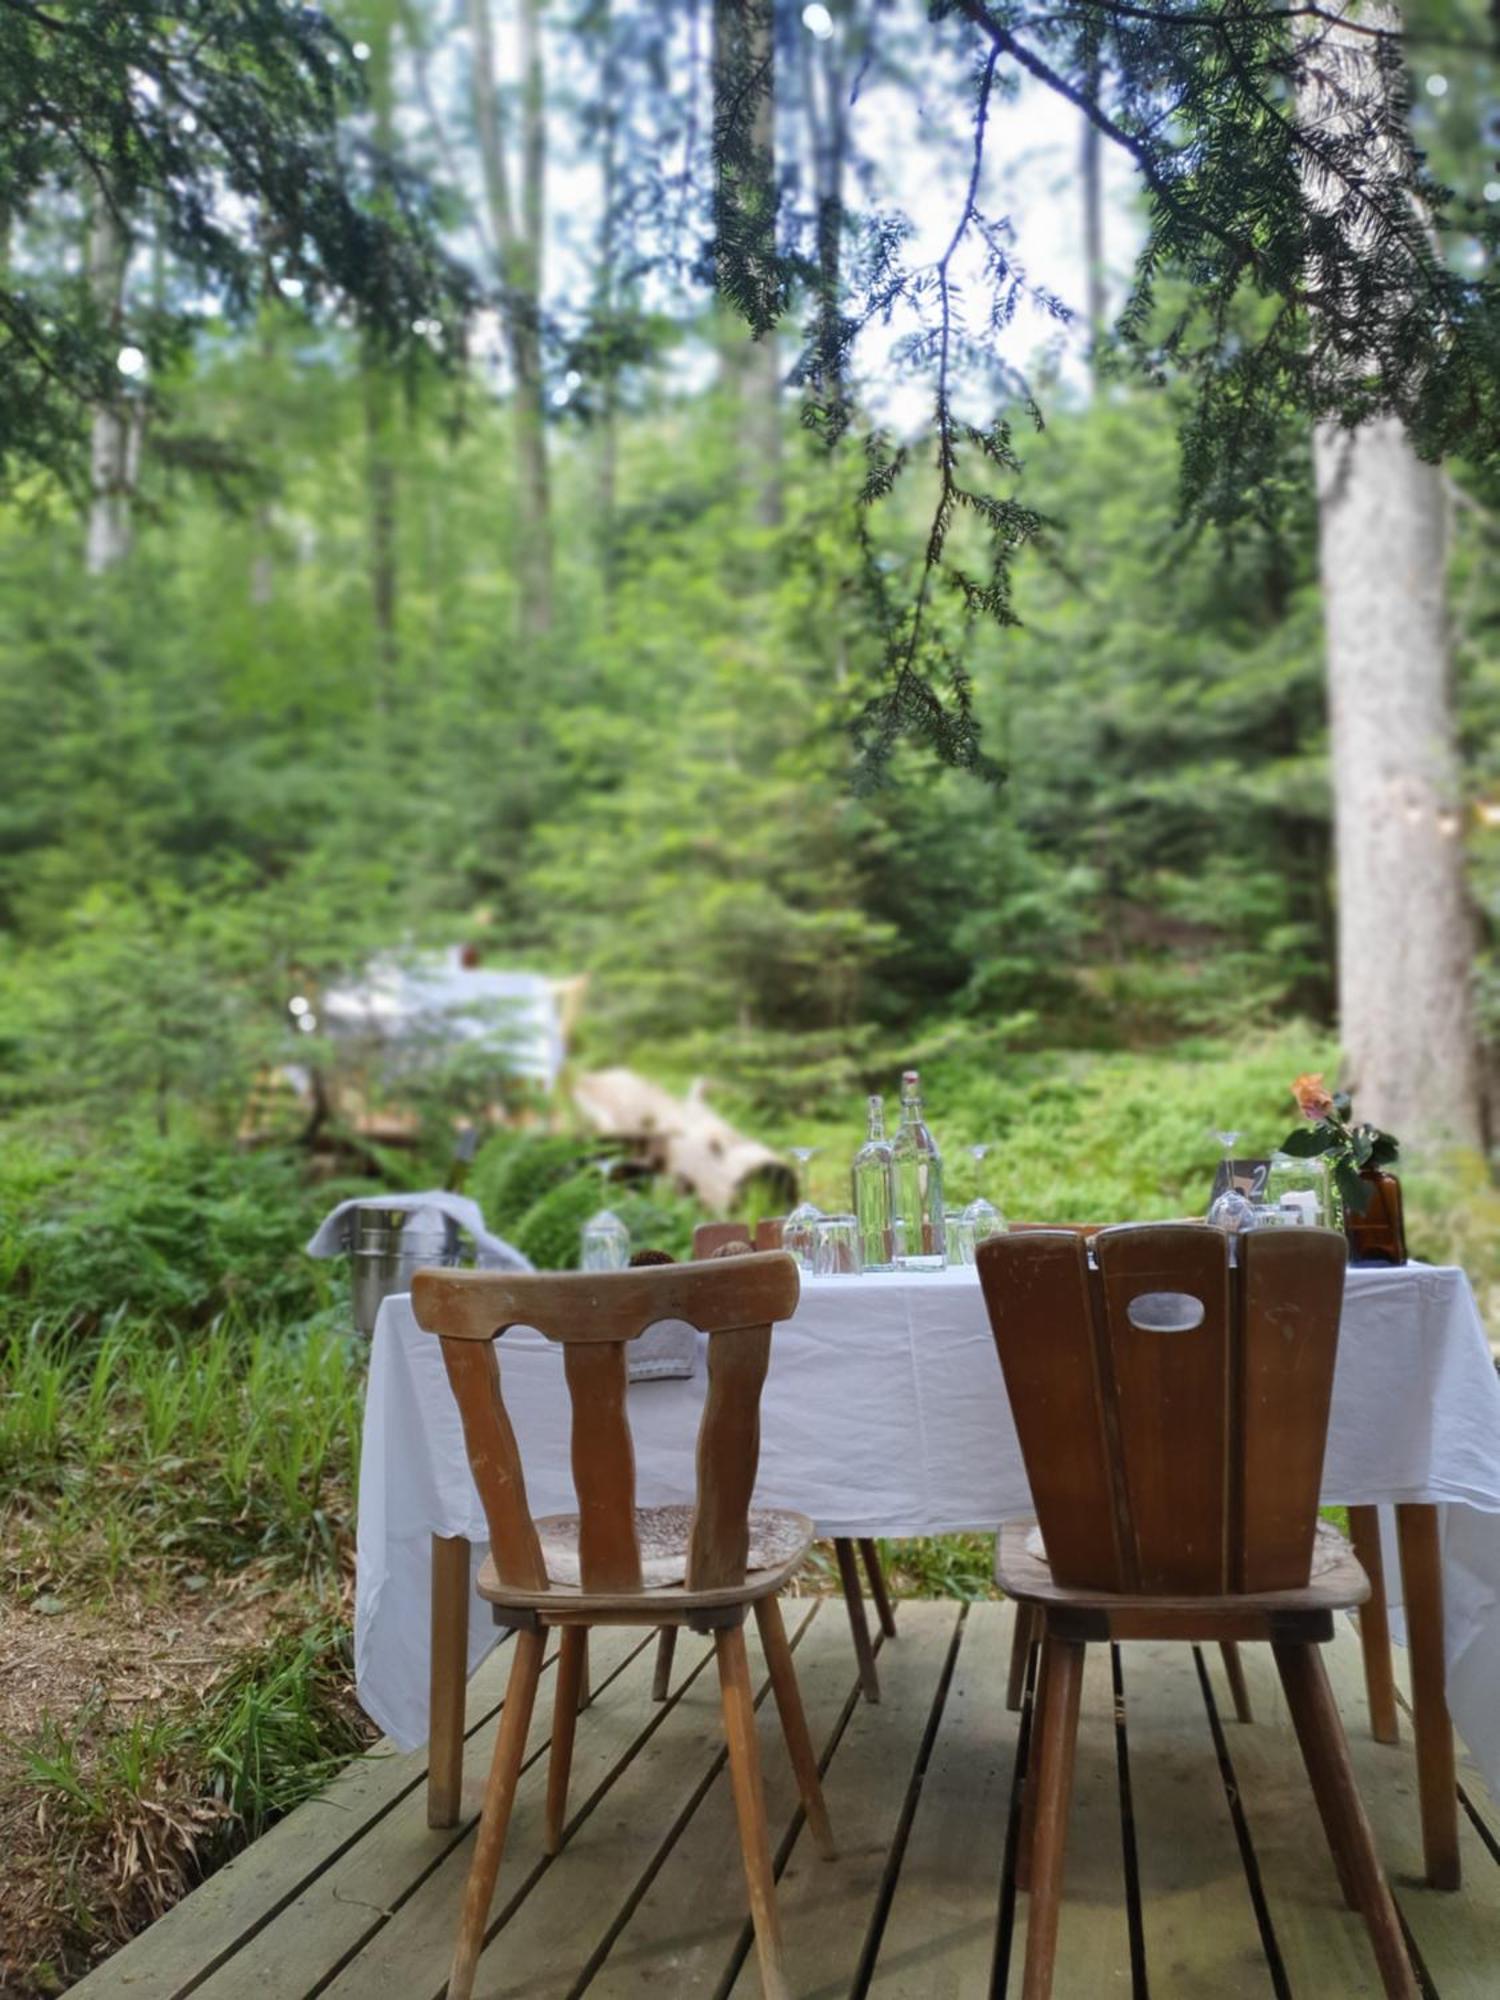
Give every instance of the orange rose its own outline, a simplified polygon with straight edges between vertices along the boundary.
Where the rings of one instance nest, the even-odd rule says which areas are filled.
[[[1308,1120],[1316,1122],[1328,1116],[1333,1109],[1333,1097],[1325,1086],[1323,1073],[1300,1075],[1292,1085],[1292,1093],[1302,1113]]]

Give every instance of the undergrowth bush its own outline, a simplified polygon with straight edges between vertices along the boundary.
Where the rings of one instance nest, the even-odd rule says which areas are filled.
[[[338,1274],[305,1256],[304,1245],[333,1196],[327,1187],[309,1187],[302,1158],[288,1151],[238,1152],[204,1141],[139,1137],[108,1152],[61,1161],[27,1150],[0,1159],[0,1294],[29,1314],[83,1331],[95,1329],[114,1311],[128,1309],[143,1323],[185,1329],[200,1327],[230,1307],[291,1323],[305,1318],[327,1302]]]

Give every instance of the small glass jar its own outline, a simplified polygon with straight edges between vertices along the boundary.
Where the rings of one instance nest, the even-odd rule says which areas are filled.
[[[629,1232],[621,1221],[611,1210],[596,1212],[583,1227],[581,1241],[580,1268],[585,1271],[606,1271],[623,1269],[628,1266],[630,1254]]]
[[[1307,1226],[1342,1228],[1342,1206],[1326,1157],[1302,1158],[1278,1152],[1272,1156],[1264,1195],[1268,1205],[1284,1210],[1295,1208],[1301,1211],[1300,1220]]]

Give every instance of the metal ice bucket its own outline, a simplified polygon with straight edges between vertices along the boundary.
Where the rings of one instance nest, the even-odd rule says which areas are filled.
[[[374,1201],[353,1211],[350,1243],[353,1313],[357,1329],[366,1336],[372,1336],[382,1301],[392,1293],[409,1291],[413,1274],[420,1268],[459,1264],[459,1229],[453,1219],[436,1209],[401,1210]]]

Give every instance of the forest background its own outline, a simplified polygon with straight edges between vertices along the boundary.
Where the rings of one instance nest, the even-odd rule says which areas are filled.
[[[512,310],[480,328],[464,366],[443,367],[443,326],[396,361],[300,306],[296,279],[248,325],[221,324],[151,365],[170,417],[104,411],[93,441],[119,462],[82,502],[39,475],[0,508],[0,1635],[47,1663],[26,1704],[0,1694],[0,1812],[19,1860],[0,1956],[21,1990],[50,1991],[307,1789],[363,1738],[347,1697],[348,1586],[360,1367],[340,1275],[300,1255],[316,1216],[342,1191],[442,1176],[456,1119],[494,1095],[496,1078],[459,1064],[426,1078],[421,1146],[318,1179],[296,1143],[239,1147],[247,1102],[266,1067],[308,1055],[286,1006],[385,951],[475,943],[488,963],[590,976],[574,1065],[627,1064],[679,1089],[701,1075],[728,1117],[776,1145],[815,1144],[814,1195],[839,1196],[866,1094],[917,1063],[958,1195],[974,1190],[965,1146],[988,1141],[987,1189],[1012,1215],[1134,1217],[1201,1210],[1224,1126],[1264,1153],[1292,1123],[1291,1077],[1340,1061],[1326,680],[1310,438],[1289,456],[1277,505],[1220,534],[1181,522],[1176,396],[1111,369],[1106,329],[1137,235],[1080,129],[1042,202],[1076,209],[1085,295],[1073,324],[1012,329],[1049,416],[1018,448],[1044,529],[1016,568],[1013,628],[968,627],[962,661],[997,780],[902,741],[877,785],[851,724],[878,671],[856,598],[854,525],[839,467],[799,424],[789,355],[688,290],[641,279],[620,211],[569,213],[577,189],[625,184],[616,15],[522,7],[534,50],[507,83],[511,154],[485,145],[497,107],[442,66],[450,29],[479,34],[490,10],[349,0],[336,11],[370,83],[364,130],[438,179],[453,241],[502,265]],[[1500,516],[1489,475],[1448,460],[1449,600],[1480,1041],[1500,1042]],[[560,1100],[561,1138],[490,1139],[471,1183],[496,1226],[558,1263],[602,1186]],[[1415,1251],[1465,1261],[1492,1317],[1500,1300],[1500,1207],[1482,1151],[1415,1157],[1406,1181]],[[776,163],[787,199],[817,194],[831,107],[854,80],[846,11],[809,8],[776,83]],[[1495,141],[1491,64],[1415,53],[1412,86],[1422,144],[1480,178]],[[958,1542],[901,1556],[910,1587],[987,1588],[984,1550]],[[695,1212],[673,1189],[632,1195],[635,1234],[682,1249]],[[146,233],[118,283],[144,323],[175,280]],[[881,41],[876,80],[922,100],[920,24]],[[120,1704],[127,1660],[105,1628],[147,1649],[162,1700],[150,1720]],[[59,259],[81,254],[76,217],[29,219],[28,255],[52,227]],[[932,169],[935,191],[966,170],[963,131]]]

